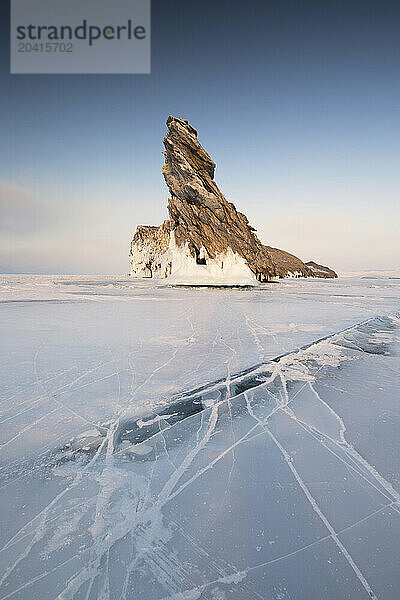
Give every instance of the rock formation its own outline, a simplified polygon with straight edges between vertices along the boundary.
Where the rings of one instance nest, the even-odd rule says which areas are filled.
[[[329,268],[318,264],[313,261],[310,261],[306,263],[306,264],[312,272],[315,277],[324,278],[336,278],[338,277],[336,272]]]
[[[131,275],[138,277],[166,277],[171,274],[171,268],[169,264],[165,259],[165,254],[169,247],[171,231],[169,221],[165,221],[161,226],[138,226],[135,233],[131,244],[130,255]]]
[[[251,285],[277,277],[319,276],[295,256],[281,250],[262,245],[245,215],[237,211],[234,205],[226,200],[214,180],[215,164],[197,139],[197,131],[184,119],[170,116],[167,121],[168,132],[164,140],[165,151],[164,156],[163,175],[170,192],[168,204],[169,219],[160,226],[138,226],[133,238],[130,251],[131,275],[138,277],[167,277],[169,282],[178,284]]]

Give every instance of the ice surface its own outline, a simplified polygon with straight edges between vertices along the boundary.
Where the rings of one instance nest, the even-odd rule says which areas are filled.
[[[387,279],[291,280],[247,290],[184,289],[159,287],[153,281],[87,277],[1,276],[0,296],[1,326],[0,485],[1,490],[0,599],[81,600],[201,600],[365,599],[397,600],[399,596],[400,481],[399,390],[400,368],[400,281]]]

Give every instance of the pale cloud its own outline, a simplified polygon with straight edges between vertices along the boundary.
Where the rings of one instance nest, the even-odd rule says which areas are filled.
[[[17,184],[0,180],[0,269],[4,272],[88,273],[123,273],[128,271],[128,254],[133,224],[127,220],[127,207],[120,198],[104,195],[82,195],[64,190],[46,190],[39,193]]]
[[[0,231],[18,235],[41,231],[53,224],[60,217],[59,212],[55,208],[36,196],[35,193],[28,189],[11,182],[0,180]]]
[[[273,214],[273,227],[271,228],[271,221],[263,219],[258,232],[261,240],[270,245],[282,248],[297,255],[305,261],[314,260],[338,270],[365,269],[372,268],[377,269],[394,268],[400,264],[400,221],[393,212],[389,211],[357,206],[341,207],[336,210],[331,208],[302,210],[292,207],[290,211],[275,210]]]

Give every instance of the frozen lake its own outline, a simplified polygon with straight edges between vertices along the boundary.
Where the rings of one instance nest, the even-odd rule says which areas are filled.
[[[285,280],[248,290],[167,288],[148,281],[127,278],[0,275],[1,344],[0,465],[0,600],[254,600],[361,600],[371,598],[398,600],[400,593],[400,401],[400,279]]]

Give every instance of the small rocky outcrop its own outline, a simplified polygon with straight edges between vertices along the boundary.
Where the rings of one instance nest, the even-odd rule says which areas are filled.
[[[237,211],[234,205],[226,200],[214,180],[215,164],[197,138],[197,131],[184,119],[170,116],[167,121],[168,132],[164,139],[165,155],[163,175],[170,192],[168,204],[169,219],[160,226],[138,226],[132,241],[130,253],[131,275],[138,277],[168,277],[171,282],[250,285],[277,277],[299,277],[318,276],[298,258],[286,252],[262,244],[245,215]]]
[[[329,268],[316,263],[314,261],[310,261],[305,264],[309,267],[308,268],[312,271],[314,277],[325,278],[337,278],[338,276],[336,272]]]
[[[169,221],[165,221],[161,226],[138,226],[135,233],[131,244],[130,257],[131,275],[138,277],[166,277],[171,274],[170,265],[164,260],[164,256],[169,247],[170,237],[170,228]]]
[[[267,246],[266,246],[274,265],[275,271],[275,275],[280,278],[293,277],[308,277],[312,276],[312,273],[308,267],[297,257],[283,250]]]

